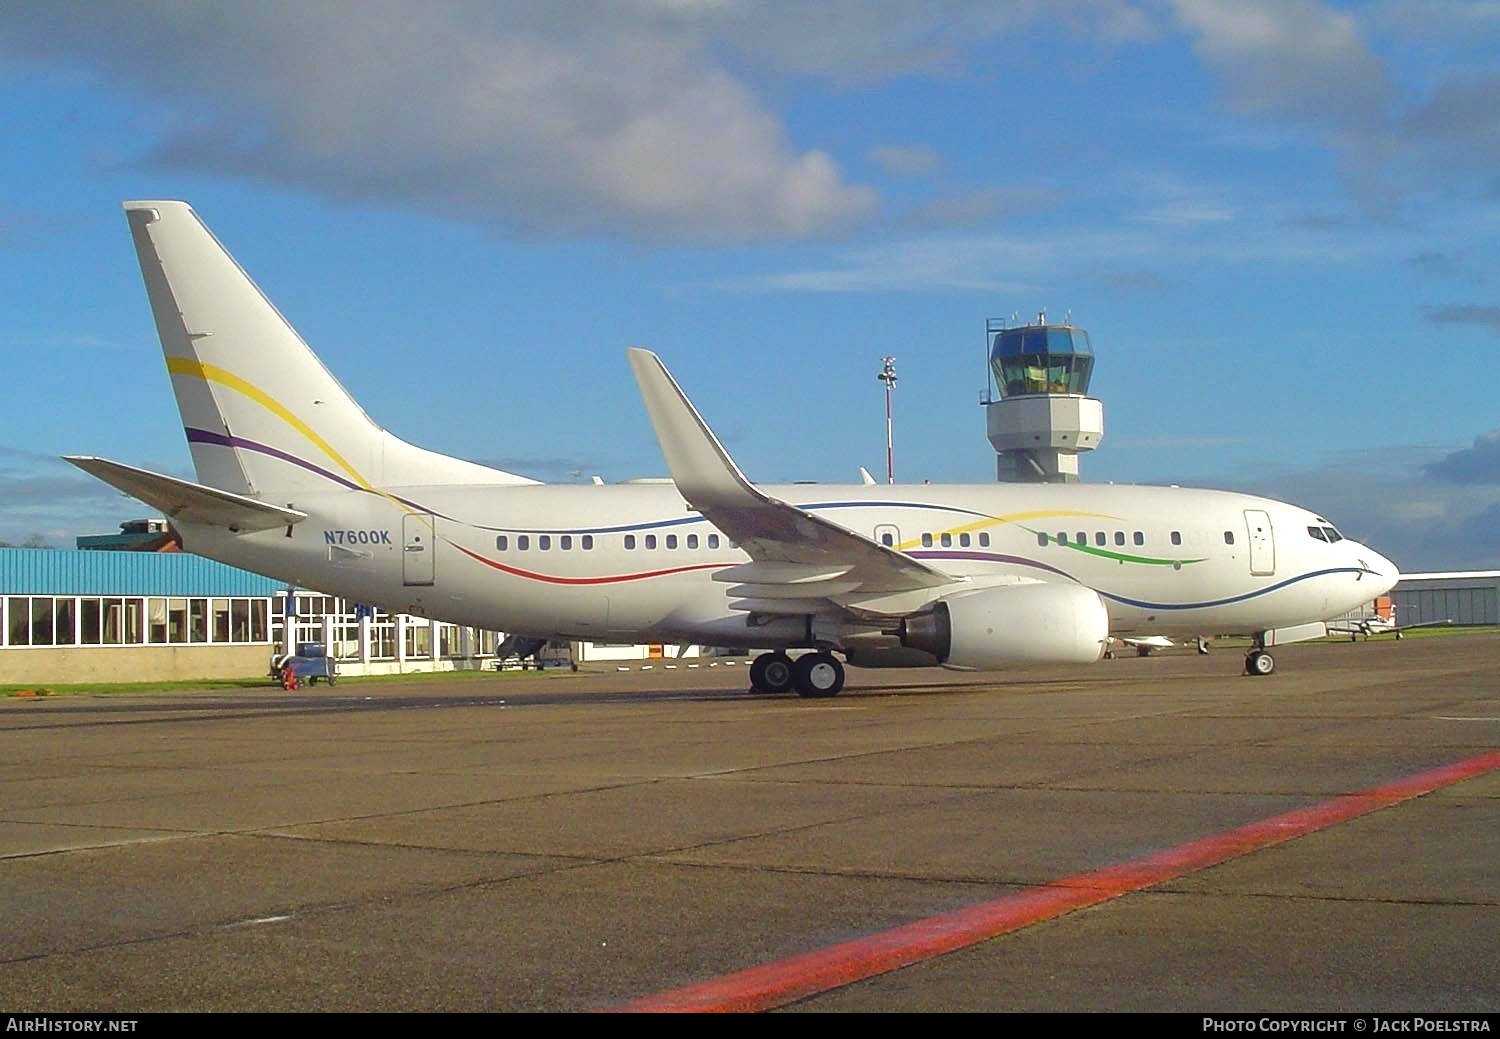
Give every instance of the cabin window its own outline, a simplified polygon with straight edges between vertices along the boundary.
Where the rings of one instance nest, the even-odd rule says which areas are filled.
[[[1180,546],[1182,543],[1182,534],[1178,531],[1172,531],[1170,535],[1170,541],[1173,546]]]
[[[1137,546],[1144,546],[1145,541],[1143,532],[1135,531],[1133,534],[1133,544]]]
[[[1114,542],[1116,546],[1124,546],[1126,542],[1125,532],[1121,531],[1116,531],[1114,534]]]
[[[540,535],[538,538],[538,549],[544,551],[551,550],[551,535]]]
[[[644,538],[644,547],[648,550],[655,550],[657,547],[657,536],[654,534],[647,534]]]
[[[982,547],[988,547],[990,543],[990,536],[988,532],[981,532],[979,535],[979,545]]]
[[[674,534],[670,534],[665,537],[665,548],[675,550],[678,546],[678,537]]]
[[[718,534],[709,534],[707,537],[707,544],[709,549],[718,549],[720,541]]]
[[[1076,543],[1082,545],[1088,545],[1088,538],[1087,533],[1083,531],[1078,531],[1076,538]]]
[[[1227,530],[1224,533],[1224,540],[1226,545],[1234,545],[1235,540],[1233,531]]]
[[[573,540],[571,535],[563,535],[559,537],[559,546],[561,550],[567,551],[573,549]]]
[[[499,551],[508,551],[508,537],[503,535],[496,537],[496,549]]]
[[[581,548],[586,551],[594,549],[594,539],[592,535],[583,535],[580,540],[581,542]]]
[[[689,549],[697,549],[699,546],[699,538],[697,534],[690,534],[686,536],[686,547]]]
[[[971,543],[971,536],[967,533],[963,533],[959,535],[959,543],[960,547],[969,547]]]
[[[893,535],[889,532],[883,532],[880,536],[881,544],[887,547],[894,547],[894,540]]]
[[[1049,541],[1048,535],[1044,532],[1039,532],[1037,535],[1038,543],[1039,547],[1046,547]]]
[[[944,533],[940,535],[940,542],[941,546],[947,548],[952,547],[953,541],[952,535],[948,533]]]
[[[923,533],[921,536],[921,543],[924,548],[929,548],[933,546],[933,536],[929,533]]]
[[[630,534],[625,535],[623,540],[625,549],[630,550],[634,550],[637,545],[636,535]]]
[[[530,539],[528,535],[519,535],[517,538],[517,549],[521,551],[529,550],[530,546]]]
[[[1095,533],[1095,545],[1101,547],[1107,545],[1107,536],[1105,532],[1100,531]]]
[[[1059,531],[1056,535],[1055,540],[1057,544],[1064,545],[1068,544],[1068,534],[1064,531]]]

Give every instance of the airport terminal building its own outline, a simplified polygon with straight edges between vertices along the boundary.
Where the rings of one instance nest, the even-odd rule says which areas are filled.
[[[492,660],[502,635],[422,618],[389,614],[317,592],[288,588],[272,579],[182,552],[68,550],[0,548],[0,685],[269,676],[271,654],[307,642],[323,643],[338,660],[341,674],[367,674],[482,667]]]

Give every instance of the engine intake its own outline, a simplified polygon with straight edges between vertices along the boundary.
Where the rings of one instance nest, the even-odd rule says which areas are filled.
[[[1077,584],[1035,583],[998,587],[963,593],[937,601],[929,611],[903,620],[899,632],[902,645],[932,654],[944,666],[969,670],[994,669],[1021,663],[1088,663],[1100,659],[1108,640],[1108,614],[1098,593]]]

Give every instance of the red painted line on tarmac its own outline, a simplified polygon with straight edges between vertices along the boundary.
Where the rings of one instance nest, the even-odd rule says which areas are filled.
[[[751,1012],[768,1010],[950,952],[1137,891],[1282,843],[1500,769],[1500,750],[1205,837],[1123,863],[1075,875],[962,910],[920,920],[861,938],[607,1008],[609,1012]]]

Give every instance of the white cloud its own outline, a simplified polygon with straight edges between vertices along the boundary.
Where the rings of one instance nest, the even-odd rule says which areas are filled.
[[[1205,62],[1223,75],[1231,104],[1241,111],[1343,126],[1378,124],[1391,94],[1391,84],[1379,59],[1369,50],[1354,14],[1330,8],[1313,0],[1264,0],[1251,4],[1233,0],[1172,0],[1177,17],[1196,37],[1195,49]]]
[[[782,239],[837,233],[875,214],[877,198],[871,189],[848,183],[826,151],[795,148],[780,121],[702,45],[701,24],[714,10],[653,4],[405,3],[371,1],[357,5],[324,2],[193,5],[170,3],[22,4],[8,11],[0,50],[16,57],[84,67],[119,85],[152,95],[167,107],[163,129],[144,149],[146,164],[255,178],[342,199],[375,199],[547,234],[591,230],[668,239],[719,240]]]

